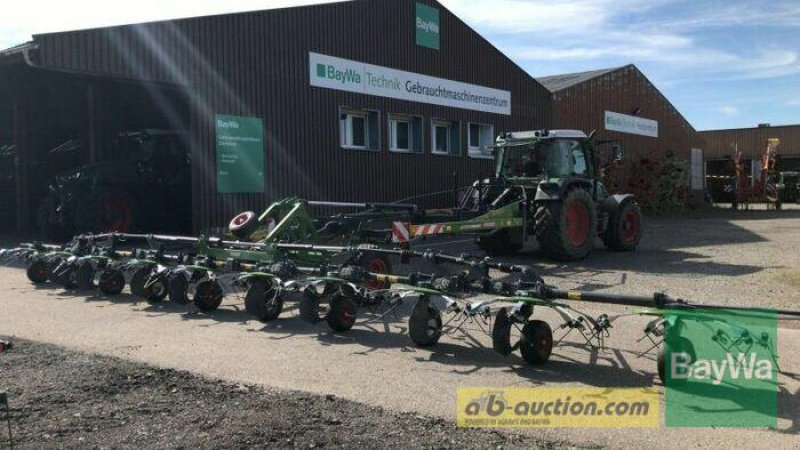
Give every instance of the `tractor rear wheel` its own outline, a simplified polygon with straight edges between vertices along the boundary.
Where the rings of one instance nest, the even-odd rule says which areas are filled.
[[[551,328],[546,322],[538,320],[532,320],[523,327],[520,342],[520,351],[525,361],[532,365],[538,365],[546,363],[549,359],[551,355],[553,346],[553,334]]]
[[[642,227],[642,216],[637,204],[633,201],[624,201],[622,205],[610,214],[607,228],[601,236],[604,243],[608,249],[616,251],[633,251],[638,245],[641,239]]]
[[[106,188],[93,193],[81,201],[75,219],[77,232],[119,232],[123,233],[132,231],[137,227],[138,216],[135,201],[125,190],[116,188]]]
[[[547,223],[542,226],[542,231],[537,237],[544,252],[552,258],[561,261],[573,261],[583,259],[591,253],[596,235],[597,219],[595,204],[590,194],[584,188],[573,188],[559,201],[554,201],[548,205]]]
[[[42,284],[48,281],[48,276],[49,270],[47,262],[40,258],[33,260],[27,269],[26,274],[28,278],[32,283],[37,284]]]

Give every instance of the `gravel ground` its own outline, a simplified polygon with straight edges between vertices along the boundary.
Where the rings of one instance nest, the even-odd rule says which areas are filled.
[[[13,415],[14,441],[22,448],[61,447],[89,447],[93,448],[130,447],[236,448],[255,446],[301,448],[340,447],[399,448],[552,448],[556,445],[517,435],[483,430],[456,429],[452,422],[418,415],[396,413],[335,397],[274,390],[199,377],[186,372],[158,368],[110,357],[71,351],[52,345],[20,340],[13,352],[3,355],[0,364],[0,387],[8,391]],[[0,447],[7,445],[3,422]]]

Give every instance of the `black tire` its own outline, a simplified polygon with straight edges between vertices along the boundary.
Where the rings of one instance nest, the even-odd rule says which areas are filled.
[[[60,256],[56,256],[51,258],[47,261],[48,269],[48,280],[54,283],[59,283],[59,278],[56,272],[65,260],[66,259]]]
[[[148,266],[144,266],[146,267],[141,267],[135,270],[131,277],[129,284],[130,292],[135,296],[146,299],[147,297],[145,291],[144,286],[152,271],[152,267]]]
[[[242,240],[247,240],[252,233],[258,228],[258,215],[252,211],[245,211],[235,216],[230,222],[228,228],[233,235]]]
[[[53,197],[53,194],[48,194],[40,204],[37,211],[37,220],[40,233],[47,239],[56,242],[64,242],[68,240],[76,234],[72,224],[67,225],[54,223],[51,219],[51,213],[57,208],[57,199]]]
[[[590,194],[584,188],[573,188],[559,201],[553,201],[547,205],[549,212],[548,219],[541,232],[537,237],[543,251],[552,258],[561,261],[574,261],[586,258],[592,251],[596,235],[597,219],[595,204]]]
[[[638,206],[634,201],[628,200],[610,214],[607,228],[601,236],[601,238],[607,248],[614,251],[633,251],[638,245],[641,239],[642,229],[642,217],[641,212]]]
[[[480,249],[484,251],[489,256],[510,256],[520,251],[523,247],[522,242],[513,242],[511,238],[512,229],[504,228],[487,233],[482,234],[478,236],[476,243]],[[521,233],[520,229],[513,229],[514,233]]]
[[[183,305],[189,304],[190,300],[188,297],[188,290],[189,282],[184,274],[180,273],[172,273],[168,279],[168,294],[170,302]]]
[[[525,361],[532,365],[540,365],[546,363],[549,359],[551,355],[553,346],[553,335],[552,330],[546,322],[538,320],[531,320],[523,327],[520,342],[520,352]]]
[[[431,306],[426,302],[418,301],[409,319],[409,334],[413,342],[420,347],[429,347],[435,345],[441,337],[443,324],[441,314],[437,309]]]
[[[326,318],[328,324],[334,332],[345,332],[351,329],[355,325],[357,314],[357,304],[349,297],[342,295],[338,295],[330,301],[330,311]]]
[[[88,261],[84,261],[80,263],[75,271],[75,279],[79,289],[86,290],[94,290],[97,286],[94,281],[95,273],[95,267]]]
[[[101,274],[98,285],[100,292],[107,296],[114,296],[121,293],[125,285],[125,278],[123,273],[117,269],[106,269]]]
[[[75,215],[75,226],[78,232],[133,232],[139,224],[138,210],[134,198],[124,189],[109,187],[100,187],[95,191],[90,193],[81,199]]]
[[[55,273],[55,282],[63,287],[68,290],[75,290],[78,286],[76,275],[76,267],[69,263],[63,263],[60,267],[56,269],[58,273]]]
[[[168,286],[164,276],[159,276],[154,280],[147,280],[143,289],[146,298],[149,303],[160,303],[164,301],[168,294]]]
[[[206,280],[199,283],[196,288],[195,295],[193,300],[194,304],[200,311],[208,313],[217,310],[223,301],[223,292],[222,287],[216,280]]]
[[[278,292],[277,293],[272,283],[264,281],[256,281],[249,286],[245,298],[245,308],[248,313],[254,316],[261,322],[269,322],[275,320],[280,316],[283,306],[283,300]]]
[[[697,357],[694,347],[690,340],[684,337],[679,336],[668,340],[665,339],[659,351],[657,358],[657,371],[662,383],[666,384],[666,367],[667,359],[672,353],[679,352],[687,352],[691,357],[692,361],[696,361]],[[671,380],[671,383],[680,382],[680,379]]]
[[[317,292],[313,286],[305,289],[302,297],[299,302],[298,308],[301,319],[310,324],[316,324],[326,319],[328,312],[328,308],[322,308],[322,302],[324,298],[331,298],[334,294],[334,286],[326,285],[323,293]]]
[[[37,284],[42,284],[48,282],[49,268],[47,262],[40,258],[36,258],[38,259],[34,259],[27,269],[26,274],[28,278],[32,283]]]

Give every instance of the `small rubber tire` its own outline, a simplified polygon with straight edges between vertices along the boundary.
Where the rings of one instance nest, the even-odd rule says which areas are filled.
[[[97,286],[94,281],[96,271],[92,264],[88,261],[84,261],[80,263],[75,271],[75,279],[79,289],[86,290],[94,290]]]
[[[554,342],[552,330],[548,323],[540,320],[532,320],[525,324],[522,330],[520,341],[520,352],[523,358],[528,363],[532,365],[540,365],[546,363],[551,356]]]
[[[161,275],[158,278],[150,283],[148,287],[146,282],[145,285],[147,286],[143,288],[143,290],[145,297],[149,303],[159,303],[163,302],[166,298],[168,294],[168,286]]]
[[[60,256],[56,256],[51,258],[47,261],[48,269],[48,280],[54,283],[59,283],[59,278],[56,273],[56,271],[61,264],[65,261],[65,258]]]
[[[666,366],[668,355],[674,352],[684,352],[688,353],[693,361],[697,361],[696,352],[693,345],[690,340],[684,337],[679,336],[668,340],[665,339],[661,347],[657,356],[657,371],[660,380],[666,385]],[[680,380],[681,379],[675,379],[671,381],[673,383]]]
[[[141,267],[135,270],[130,279],[129,284],[130,291],[134,296],[142,298],[147,298],[144,288],[147,279],[152,271],[152,267],[148,266],[144,266],[146,267]]]
[[[199,310],[206,313],[216,311],[223,301],[223,292],[222,287],[216,280],[206,280],[201,282],[197,285],[193,301],[195,306]]]
[[[38,258],[33,260],[27,269],[26,274],[28,278],[32,283],[37,284],[43,284],[47,282],[49,277],[49,268],[47,262],[40,258]]]
[[[355,325],[357,314],[357,304],[349,297],[342,295],[338,295],[330,301],[330,311],[326,318],[327,323],[334,332],[345,332],[350,330]]]
[[[190,304],[190,300],[188,296],[188,290],[189,282],[184,274],[180,273],[173,273],[169,275],[168,282],[168,295],[170,302],[182,305]]]
[[[112,296],[119,295],[125,287],[125,278],[123,273],[117,269],[106,269],[101,274],[98,285],[100,292],[107,296]]]
[[[258,217],[256,213],[252,211],[245,211],[238,214],[230,221],[228,228],[231,233],[236,237],[242,240],[246,240],[258,227]]]
[[[325,309],[321,308],[322,299],[331,295],[331,286],[325,286],[325,291],[321,294],[317,292],[313,287],[309,287],[304,290],[303,295],[299,302],[298,308],[301,319],[310,324],[317,324],[326,319],[328,311]]]
[[[283,300],[280,295],[276,292],[274,287],[271,283],[263,281],[256,281],[249,286],[245,297],[245,308],[248,313],[254,316],[261,322],[269,322],[277,319],[281,314],[283,307]]]
[[[423,302],[418,301],[409,319],[409,333],[410,337],[415,344],[421,347],[429,347],[435,345],[441,337],[443,324],[441,314],[437,309],[428,304],[422,305]]]

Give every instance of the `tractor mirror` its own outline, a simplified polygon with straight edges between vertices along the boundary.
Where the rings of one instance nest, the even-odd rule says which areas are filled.
[[[612,148],[614,156],[614,160],[617,161],[622,161],[623,157],[623,150],[621,145],[617,144],[614,144]]]

